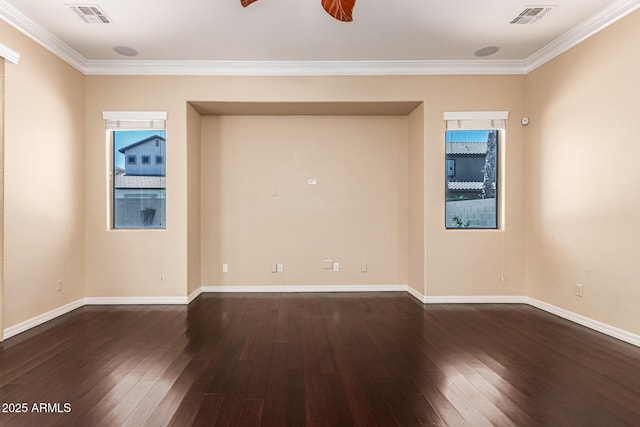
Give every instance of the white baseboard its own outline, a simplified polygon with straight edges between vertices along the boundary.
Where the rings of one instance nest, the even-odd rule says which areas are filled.
[[[287,285],[269,286],[271,285],[261,286],[202,286],[202,292],[221,293],[221,292],[252,293],[279,293],[294,293],[325,292],[400,292],[408,290],[406,285]]]
[[[545,302],[532,298],[528,298],[528,304],[532,306],[565,319],[607,335],[634,345],[640,347],[640,336],[595,320],[561,308]]]
[[[406,291],[424,304],[527,304],[528,302],[527,297],[523,296],[426,296],[411,287],[407,287]]]
[[[411,287],[407,287],[407,292],[423,303],[430,304],[526,304],[537,308],[575,323],[636,346],[640,347],[640,336],[581,315],[572,312],[530,297],[522,296],[426,296]]]
[[[90,297],[78,300],[3,330],[5,340],[7,339],[85,305],[187,305],[204,292],[219,293],[223,292],[240,293],[257,293],[328,292],[407,292],[424,304],[497,304],[527,304],[570,321],[631,344],[640,347],[640,336],[572,312],[542,301],[524,296],[426,296],[414,289],[406,285],[314,285],[310,286],[204,286],[197,289],[187,297]]]
[[[32,318],[3,330],[3,339],[7,339],[32,328],[47,322],[85,305],[84,299],[80,299]]]
[[[7,328],[3,330],[3,339],[5,340],[56,318],[76,309],[86,305],[179,305],[186,305],[198,295],[196,295],[190,300],[191,296],[187,297],[95,297],[83,298],[32,318],[28,320]],[[201,293],[201,288],[195,292]]]
[[[198,288],[188,296],[188,300],[187,304],[189,304],[194,300],[203,292],[203,288],[201,287]]]
[[[426,304],[427,302],[426,297],[421,293],[413,288],[409,286],[407,286],[406,291],[411,295],[420,301],[421,303]]]
[[[423,298],[427,304],[528,304],[527,297],[523,296],[427,296]]]
[[[167,296],[165,297],[89,297],[84,300],[86,305],[166,305],[184,305],[188,304],[188,297],[179,297],[181,296],[173,297]]]

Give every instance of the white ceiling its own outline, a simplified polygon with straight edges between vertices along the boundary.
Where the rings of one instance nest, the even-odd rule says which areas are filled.
[[[357,0],[354,12],[354,22],[346,23],[333,20],[322,8],[320,0],[260,0],[244,9],[238,0],[96,0],[85,3],[62,0],[0,0],[0,16],[85,72],[111,67],[124,73],[128,67],[140,68],[144,65],[176,69],[182,66],[214,66],[230,61],[248,61],[264,65],[287,61],[300,67],[336,61],[361,64],[364,75],[367,67],[411,67],[462,65],[469,64],[482,68],[484,63],[494,67],[508,66],[524,72],[539,57],[538,63],[559,49],[566,49],[615,20],[639,7],[640,0],[556,0],[539,2],[520,0]],[[70,9],[69,4],[97,4],[112,19],[113,24],[86,24]],[[558,5],[534,25],[509,25],[510,21],[527,5]],[[497,46],[501,49],[494,55],[484,58],[474,57],[474,52],[486,46]],[[116,46],[127,46],[139,51],[136,57],[124,57],[112,50]]]

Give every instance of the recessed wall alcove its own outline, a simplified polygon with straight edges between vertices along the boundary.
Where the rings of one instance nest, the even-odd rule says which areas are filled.
[[[191,102],[188,110],[189,186],[199,186],[199,200],[190,200],[192,214],[189,221],[190,275],[196,284],[199,269],[202,286],[221,286],[406,285],[413,280],[409,270],[423,271],[423,253],[413,253],[412,248],[423,248],[424,240],[421,225],[410,220],[411,214],[425,202],[421,191],[415,192],[409,174],[423,174],[423,161],[415,161],[424,141],[422,103],[415,101],[389,102]],[[277,264],[282,264],[283,272],[273,272]],[[222,263],[229,265],[229,272],[222,273]],[[332,267],[333,263],[339,263],[337,272]]]

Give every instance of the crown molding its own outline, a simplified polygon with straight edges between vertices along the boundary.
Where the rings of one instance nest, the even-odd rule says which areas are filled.
[[[527,74],[571,48],[587,38],[627,15],[640,8],[640,0],[620,0],[561,36],[538,51],[525,60],[477,60],[459,61],[437,60],[411,61],[184,61],[88,60],[46,29],[38,24],[4,1],[0,0],[0,18],[38,43],[86,75],[208,75],[231,76],[320,76],[341,75],[345,76],[378,75],[472,75]],[[10,62],[19,58],[17,54],[7,58]]]
[[[599,13],[588,19],[556,39],[526,59],[525,64],[525,73],[529,73],[563,53],[622,18],[640,8],[640,0],[619,0]]]
[[[12,6],[8,4],[3,0],[0,0],[0,18],[27,36],[47,49],[78,70],[84,73],[84,69],[87,61],[84,57],[46,29],[30,19]]]
[[[88,60],[84,70],[86,75],[207,75],[230,76],[310,76],[391,75],[424,75],[477,74],[484,75],[507,74],[525,74],[525,61],[513,60],[426,61],[146,61],[124,60],[104,61]]]

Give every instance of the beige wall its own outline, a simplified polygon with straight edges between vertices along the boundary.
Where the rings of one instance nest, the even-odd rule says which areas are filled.
[[[9,327],[84,297],[84,244],[83,239],[84,205],[84,76],[67,64],[3,22],[0,26],[0,42],[21,54],[19,64],[7,66],[5,70],[5,134],[4,243],[5,247],[4,296],[4,328]],[[62,292],[56,291],[57,280],[63,280]]]
[[[517,122],[523,114],[525,76],[254,77],[84,76],[2,22],[0,32],[3,43],[22,54],[20,65],[7,68],[6,194],[4,327],[8,327],[83,297],[185,297],[201,284],[408,283],[420,292],[435,295],[524,294],[524,231],[522,205],[523,132]],[[197,158],[207,159],[212,146],[199,138],[200,116],[186,104],[190,101],[270,102],[349,102],[414,101],[424,104],[407,117],[305,118],[306,123],[291,127],[290,144],[300,136],[330,135],[331,127],[312,124],[314,120],[344,121],[345,135],[357,136],[359,132],[375,129],[388,140],[402,140],[379,166],[380,172],[344,188],[350,170],[363,165],[347,147],[333,147],[350,160],[333,157],[332,174],[317,177],[319,184],[314,190],[326,191],[331,179],[335,196],[344,199],[360,185],[364,191],[395,184],[398,192],[385,194],[390,203],[379,212],[366,197],[362,204],[382,216],[374,219],[386,227],[375,238],[361,231],[363,239],[390,244],[370,255],[355,242],[343,253],[340,244],[328,242],[326,246],[302,243],[306,260],[296,272],[296,257],[282,249],[283,259],[267,261],[284,263],[286,272],[282,277],[272,273],[216,280],[222,258],[208,257],[217,242],[209,241],[211,202],[233,196],[228,186],[213,190],[206,177],[212,172],[203,162],[199,172]],[[507,215],[504,252],[505,283],[500,283],[502,235],[495,231],[444,231],[444,111],[509,110],[513,119],[509,122],[506,156],[508,182],[504,202]],[[108,230],[108,147],[101,112],[107,110],[167,111],[167,230]],[[235,120],[261,120],[265,135],[278,142],[278,120],[292,121],[291,117],[270,118],[220,117],[218,130],[246,143],[252,139]],[[292,177],[308,179],[305,169],[290,169],[284,177],[275,170],[264,172],[286,191],[298,191],[312,205],[306,184],[296,190]],[[316,259],[334,258],[342,263],[343,271],[333,275],[317,270]],[[208,138],[215,133],[215,119],[205,118],[202,126]],[[364,279],[358,269],[363,261],[370,265]],[[56,279],[64,280],[64,291],[55,292]],[[247,241],[262,245],[262,236],[249,236]],[[312,157],[313,151],[300,150],[300,157]],[[238,270],[235,259],[229,262],[234,276]],[[329,201],[333,196],[326,192],[320,199]],[[225,240],[218,245],[235,245],[235,241]],[[241,182],[252,175],[234,177]],[[445,255],[455,250],[459,258]],[[255,203],[256,192],[248,198]],[[259,191],[249,184],[246,190]],[[258,215],[249,222],[262,220]]]
[[[438,296],[525,295],[524,234],[524,187],[522,175],[524,160],[524,128],[519,124],[524,112],[524,98],[525,76],[466,77],[460,78],[443,76],[430,79],[428,94],[425,94],[425,178],[426,296]],[[445,181],[445,146],[444,142],[445,124],[442,119],[442,111],[472,111],[477,110],[508,110],[510,114],[501,148],[503,185],[499,195],[501,199],[503,230],[446,230],[444,201]]]
[[[221,116],[203,118],[202,163],[202,228],[203,285],[326,285],[349,284],[406,284],[407,218],[407,116]],[[340,262],[340,272],[323,269],[324,259]],[[271,273],[271,264],[284,264],[284,273]],[[222,262],[229,264],[229,273],[221,273]],[[308,179],[317,179],[317,185],[308,185]],[[367,263],[367,273],[361,271],[361,263]]]
[[[4,252],[4,118],[5,114],[4,109],[5,100],[4,91],[4,70],[6,62],[4,58],[0,58],[0,341],[4,340]]]
[[[187,295],[188,282],[187,259],[188,255],[187,208],[188,204],[187,141],[187,105],[180,91],[174,91],[171,79],[147,77],[85,77],[86,100],[85,112],[86,167],[84,173],[86,188],[85,257],[86,261],[85,272],[86,292],[88,297],[183,297]],[[108,194],[108,148],[102,111],[166,111],[168,115],[166,130],[166,230],[109,230]]]
[[[188,139],[186,109],[187,101],[270,102],[351,102],[416,101],[425,103],[422,121],[415,115],[412,128],[424,126],[424,180],[426,229],[425,278],[426,292],[431,295],[480,295],[495,294],[524,295],[524,229],[522,208],[524,197],[521,185],[523,132],[518,122],[523,113],[525,76],[276,77],[202,77],[86,76],[86,140],[87,146],[86,191],[86,270],[87,296],[184,296],[192,286],[188,276],[188,249],[192,244],[188,231]],[[443,112],[461,110],[509,110],[514,118],[508,124],[507,175],[513,181],[506,190],[505,207],[508,217],[505,235],[505,282],[500,284],[502,235],[496,231],[444,231],[444,132]],[[107,224],[104,124],[100,115],[103,110],[168,110],[167,135],[167,231],[108,231]],[[219,283],[210,276],[221,267],[205,251],[206,241],[202,246],[203,285]],[[329,280],[349,284],[351,277],[333,275]],[[202,198],[203,210],[216,196],[212,194]],[[203,215],[202,236],[211,236]],[[282,280],[283,276],[269,274],[265,280]],[[461,257],[449,257],[447,252],[458,251]],[[216,126],[207,118],[207,127]],[[308,133],[308,128],[304,126],[299,132]],[[402,250],[408,253],[408,242]],[[203,165],[203,173],[211,172]],[[227,125],[219,131],[229,131]],[[411,283],[421,283],[415,277]]]
[[[640,72],[640,12],[636,12],[530,74],[527,79],[527,111],[531,119],[527,139],[526,162],[527,196],[527,252],[528,292],[530,296],[593,319],[639,334],[640,328],[638,265],[640,242],[638,230],[640,226],[640,171],[637,160],[640,156],[639,132],[640,86],[637,79]],[[584,298],[576,297],[574,289],[576,282],[584,285]]]
[[[424,104],[420,104],[408,117],[408,249],[407,253],[408,273],[408,286],[426,296],[425,283],[425,219],[424,215],[425,209],[424,203],[425,199],[424,193],[425,183],[424,179],[425,175],[425,159]]]
[[[187,108],[187,190],[187,212],[188,261],[187,293],[190,295],[202,286],[201,277],[201,157],[201,146],[202,124],[200,114],[189,104]]]
[[[0,21],[0,42],[21,53],[20,63],[5,68],[5,264],[2,327],[7,328],[83,297],[186,296],[203,284],[310,283],[361,283],[404,282],[425,295],[527,295],[635,333],[640,333],[636,303],[640,298],[635,268],[640,247],[635,235],[640,177],[634,160],[638,155],[636,118],[640,105],[640,86],[636,82],[640,64],[637,30],[640,24],[640,12],[636,12],[526,76],[260,77],[206,77],[84,76],[8,25]],[[325,254],[338,244],[319,246],[287,237],[278,260],[262,259],[256,271],[255,262],[276,230],[267,227],[268,219],[279,225],[280,217],[249,216],[242,202],[275,204],[271,193],[275,184],[280,191],[298,191],[300,206],[287,202],[301,213],[314,203],[305,186],[295,180],[308,178],[307,168],[272,168],[287,158],[274,155],[318,127],[313,120],[338,120],[311,116],[304,125],[287,128],[286,141],[276,124],[293,118],[208,117],[203,120],[187,101],[280,102],[345,102],[416,101],[423,104],[407,117],[372,120],[390,135],[405,135],[383,168],[399,187],[395,206],[389,201],[383,223],[398,226],[375,238],[396,242],[396,249],[382,248],[374,257],[392,256],[394,262],[361,260],[360,249],[351,247],[346,256],[349,269],[367,261],[372,268],[384,264],[384,273],[369,281],[356,274],[318,275],[316,261],[300,261],[303,270],[291,269],[299,256],[286,251],[292,241],[301,242],[305,260],[332,257],[345,264],[342,254]],[[109,231],[107,209],[107,145],[101,112],[105,110],[167,110],[167,229],[163,231]],[[444,227],[444,111],[471,111],[476,110],[507,110],[511,112],[502,149],[503,179],[501,209],[504,231],[447,231]],[[229,201],[247,224],[263,227],[257,235],[226,236],[239,229],[215,221],[229,221],[226,204],[221,212],[220,201]],[[262,126],[260,134],[274,141],[276,150],[258,147],[270,162],[264,166],[246,151],[257,135],[246,130],[246,123]],[[247,175],[225,163],[218,171],[208,166],[222,158],[263,167],[259,176],[270,178],[252,185],[253,167]],[[284,262],[286,275],[264,273],[264,263]],[[346,171],[361,164],[350,160],[328,180],[346,180]],[[344,128],[357,133],[363,118],[347,118]],[[219,263],[231,263],[229,276],[221,277]],[[584,298],[574,296],[574,283],[584,284]],[[393,162],[405,155],[406,175]],[[518,124],[524,114],[532,119],[528,129]],[[326,177],[317,176],[320,191],[325,191]],[[216,180],[223,176],[234,181],[233,187]],[[57,279],[63,279],[63,292],[55,292]],[[336,191],[353,191],[355,187],[334,186]],[[249,274],[237,276],[246,261]],[[374,184],[372,180],[360,183],[369,190]],[[302,149],[300,158],[314,154]],[[321,196],[325,201],[335,196],[328,193]],[[248,253],[235,253],[252,245]],[[377,182],[382,188],[392,181]],[[340,169],[336,158],[332,170]]]

